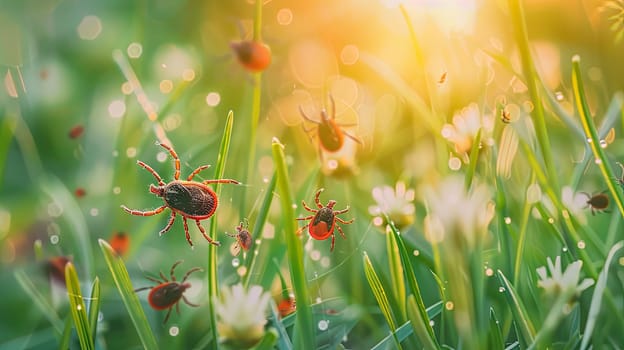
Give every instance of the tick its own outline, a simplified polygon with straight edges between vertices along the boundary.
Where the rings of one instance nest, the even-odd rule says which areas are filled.
[[[199,305],[191,303],[183,294],[187,289],[191,287],[191,284],[186,281],[190,274],[197,271],[201,271],[201,268],[197,267],[193,268],[186,272],[181,281],[177,281],[174,274],[175,268],[183,261],[178,261],[171,266],[170,275],[171,280],[168,280],[164,274],[160,271],[161,280],[147,276],[146,278],[158,284],[152,287],[143,287],[134,290],[138,292],[149,289],[151,290],[148,296],[148,302],[153,309],[158,310],[162,310],[169,309],[163,323],[164,325],[168,320],[174,305],[179,316],[180,313],[179,308],[179,302],[181,298],[188,306],[198,307]]]
[[[354,124],[338,124],[335,119],[336,111],[334,98],[330,94],[331,108],[331,115],[329,115],[325,109],[321,109],[321,117],[320,122],[309,117],[303,110],[302,106],[299,106],[299,110],[304,120],[317,125],[316,130],[313,128],[307,129],[303,126],[304,131],[311,137],[316,131],[319,139],[319,154],[321,149],[331,153],[339,151],[344,145],[345,136],[360,144],[362,143],[359,139],[343,130],[342,127],[348,127],[357,126]]]
[[[350,210],[349,206],[342,210],[332,210],[337,202],[334,200],[329,200],[326,206],[322,205],[319,198],[320,194],[324,191],[323,187],[316,192],[315,200],[318,210],[310,208],[302,199],[303,207],[308,211],[315,214],[307,217],[297,218],[297,220],[311,220],[308,224],[300,229],[301,231],[308,227],[308,230],[311,237],[317,240],[324,240],[332,237],[330,252],[334,249],[335,238],[334,229],[337,228],[343,239],[346,239],[345,235],[341,227],[335,224],[337,221],[343,224],[350,224],[354,222],[354,218],[350,220],[346,221],[338,217],[337,215],[345,213]]]
[[[180,174],[180,161],[177,154],[170,146],[161,143],[160,145],[167,150],[175,161],[175,169],[174,180],[166,184],[157,172],[149,166],[141,161],[137,161],[137,164],[151,173],[158,182],[158,186],[150,184],[149,188],[150,192],[164,199],[164,205],[149,211],[143,211],[130,209],[124,205],[121,206],[125,211],[133,215],[140,216],[150,216],[158,214],[162,212],[168,207],[171,211],[171,215],[167,224],[159,233],[161,236],[171,228],[177,215],[182,216],[187,241],[191,247],[193,246],[188,229],[187,219],[195,220],[200,232],[209,243],[219,246],[220,242],[212,240],[206,233],[200,222],[211,217],[215,212],[218,205],[218,198],[215,192],[207,185],[216,183],[231,184],[239,184],[238,180],[222,179],[205,180],[201,182],[192,181],[194,177],[201,171],[209,167],[208,165],[203,165],[194,170],[188,177],[186,181],[179,180]]]
[[[586,205],[585,208],[589,207],[593,216],[597,212],[610,212],[606,210],[609,205],[609,197],[605,194],[606,190],[602,192],[597,194],[591,195],[585,192],[580,192],[587,197]]]
[[[235,53],[239,62],[250,72],[260,72],[266,69],[271,64],[271,50],[266,44],[251,40],[246,40],[238,42],[232,43],[230,45]]]
[[[252,239],[251,235],[248,230],[248,223],[246,219],[245,222],[241,222],[236,228],[237,232],[238,233],[234,234],[225,233],[229,236],[235,238],[237,242],[234,246],[232,251],[233,255],[237,256],[240,252],[242,247],[245,252],[249,250],[252,244]]]

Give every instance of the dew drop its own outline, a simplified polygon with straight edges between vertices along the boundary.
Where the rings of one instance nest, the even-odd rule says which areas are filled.
[[[206,102],[208,106],[214,107],[220,104],[221,98],[220,94],[216,92],[210,92],[206,97]]]
[[[587,142],[590,143],[592,143],[592,139],[591,138],[587,138]]]
[[[329,321],[327,320],[321,320],[318,322],[318,326],[319,330],[323,331],[327,330],[329,325]]]
[[[130,147],[126,149],[126,156],[129,158],[134,158],[136,156],[137,152],[136,148],[132,147]]]
[[[600,143],[600,147],[604,149],[605,148],[607,148],[608,144],[605,140],[600,140],[599,145]]]
[[[501,293],[505,292],[505,288],[503,287],[499,287],[499,289],[498,289],[500,293]]]
[[[247,267],[245,266],[239,266],[237,270],[237,274],[242,277],[243,275],[244,277],[247,273]]]
[[[82,305],[78,304],[77,306],[76,304],[76,309],[80,311],[81,309],[82,311]]]
[[[95,217],[99,215],[99,209],[97,208],[91,208],[90,211],[90,215]]]
[[[419,256],[420,255],[420,251],[417,249],[416,248],[413,252],[414,257],[415,256]]]
[[[595,164],[602,164],[602,160],[600,158],[596,158],[594,161]]]
[[[620,257],[618,260],[618,263],[622,266],[624,266],[624,257]]]
[[[173,326],[169,328],[169,335],[174,337],[178,335],[179,333],[179,328],[177,326]]]
[[[102,322],[104,318],[104,314],[101,311],[99,312],[98,313],[97,321],[99,322]]]
[[[562,250],[563,252],[567,252],[568,250],[568,248],[567,247],[563,247]]]
[[[429,322],[430,326],[433,326],[431,327],[435,326],[435,321],[434,320],[430,320]]]
[[[115,187],[114,187],[112,191],[113,191],[113,194],[120,194],[121,190],[122,189],[118,186],[117,186]]]
[[[504,220],[505,224],[509,225],[510,223],[511,225],[512,219],[509,217],[505,217]]]
[[[559,101],[563,101],[564,99],[564,95],[561,91],[557,91],[556,93],[555,91],[555,96],[558,102]]]
[[[59,239],[60,240],[58,235],[52,235],[51,234],[50,239],[51,244],[55,245],[59,243]]]
[[[494,272],[493,269],[488,267],[485,272],[486,276],[490,277],[493,276]]]
[[[373,225],[378,226],[378,227],[382,225],[383,223],[383,218],[379,217],[374,217],[373,220]]]
[[[553,224],[555,222],[553,218],[551,217],[549,218],[548,219],[548,223]]]
[[[454,309],[454,303],[451,301],[447,301],[445,304],[445,305],[446,310],[450,310],[449,311]]]
[[[310,252],[310,258],[314,261],[318,261],[320,259],[321,255],[320,251],[318,250],[312,250],[314,251]]]
[[[237,267],[240,266],[240,260],[238,258],[234,258],[233,260],[232,258],[232,265],[233,267]]]
[[[585,249],[586,245],[585,241],[581,240],[577,243],[577,247],[580,249]]]

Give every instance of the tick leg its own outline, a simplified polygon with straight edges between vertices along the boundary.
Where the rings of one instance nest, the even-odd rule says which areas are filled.
[[[180,282],[181,284],[184,283],[191,273],[198,271],[201,271],[202,269],[198,267],[197,267],[190,269],[183,277],[182,281]]]
[[[190,246],[193,247],[193,244],[191,240],[188,228],[188,224],[187,223],[186,217],[183,216],[183,220],[185,233],[186,239]]]
[[[216,241],[212,239],[206,234],[205,230],[201,225],[200,220],[196,220],[196,223],[199,229],[206,240],[211,244],[218,246],[219,246],[222,244],[218,241]]]
[[[195,307],[200,307],[198,306],[200,305],[196,304],[189,302],[187,298],[183,295],[182,294],[182,298],[184,302],[190,306]]]
[[[306,225],[300,228],[296,231],[296,235],[299,236],[301,235],[304,230],[308,227],[309,227],[310,224],[306,224]]]
[[[323,206],[320,202],[320,197],[319,199],[321,192],[325,191],[324,190],[324,188],[320,188],[316,193],[315,198],[315,202],[318,208],[323,208]]]
[[[239,184],[241,183],[237,181],[232,179],[213,179],[211,180],[206,180],[201,183],[206,184],[211,184],[215,183],[228,184]]]
[[[335,240],[335,234],[332,234],[332,238],[331,243],[330,252],[333,252],[334,248]]]
[[[354,141],[361,145],[364,143],[358,138],[352,135],[351,135],[343,130],[344,131],[342,131],[344,135],[345,135]]]
[[[164,205],[156,209],[149,211],[142,211],[138,210],[130,209],[124,205],[121,205],[121,208],[125,211],[132,215],[139,216],[152,216],[161,213],[168,206]]]
[[[170,272],[171,279],[172,281],[176,281],[175,274],[174,276],[174,271],[177,266],[183,262],[184,261],[180,260],[176,262],[172,265]]]
[[[163,143],[160,143],[161,146],[169,151],[170,154],[173,158],[175,162],[175,173],[174,178],[175,180],[179,180],[180,174],[180,162],[179,158],[177,154],[173,149],[173,148]]]
[[[139,292],[145,290],[151,289],[154,287],[143,287],[141,288],[135,289],[134,292]]]
[[[348,212],[350,210],[350,206],[347,206],[345,209],[337,211],[334,211],[334,215],[336,215]]]
[[[170,218],[167,224],[159,233],[160,237],[161,236],[169,230],[172,226],[176,217],[176,213],[173,211],[172,210]]]
[[[188,176],[187,181],[191,181],[195,175],[196,175],[203,170],[204,170],[210,167],[210,165],[202,165],[196,169]]]
[[[168,310],[167,314],[164,320],[163,319],[163,324],[166,324],[170,316],[171,312],[173,308],[174,307],[170,307]]]
[[[308,206],[305,202],[305,201],[302,200],[302,204],[304,208],[305,209],[310,212],[311,212],[315,213],[319,211],[314,209],[313,209]]]
[[[310,216],[301,218],[296,218],[296,220],[310,220],[314,218],[314,215]]]
[[[156,171],[148,165],[143,162],[139,160],[138,159],[137,164],[145,169],[153,175],[161,187],[166,185]]]
[[[302,106],[300,104],[299,109],[300,113],[304,119],[315,124],[321,124],[321,122],[319,122],[310,118],[311,117],[307,116],[303,110]]]
[[[354,218],[350,220],[346,221],[341,218],[337,217],[334,218],[339,222],[343,224],[350,224],[354,222],[355,218]]]
[[[336,226],[343,239],[346,239],[346,237],[341,227],[337,225]]]
[[[149,277],[151,276],[146,276],[146,280],[147,279],[154,282],[158,284],[166,283],[167,281],[165,278],[163,281],[156,279],[158,278]]]

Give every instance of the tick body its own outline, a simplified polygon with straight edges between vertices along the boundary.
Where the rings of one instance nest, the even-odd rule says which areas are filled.
[[[585,192],[580,192],[587,197],[586,206],[590,208],[592,215],[595,215],[596,212],[608,212],[606,209],[608,208],[610,201],[608,196],[604,192],[592,195]]]
[[[315,132],[319,139],[319,150],[323,149],[328,152],[333,153],[338,151],[344,146],[345,136],[361,144],[362,142],[356,137],[351,135],[342,129],[342,127],[356,126],[352,124],[339,124],[335,119],[336,112],[335,101],[330,94],[330,98],[332,109],[330,116],[325,109],[321,110],[321,120],[319,121],[312,119],[306,114],[301,106],[299,106],[299,110],[304,120],[317,125],[316,130],[313,128],[307,129],[303,127],[304,131],[311,137]]]
[[[236,227],[237,233],[233,234],[225,233],[229,236],[235,238],[237,242],[232,251],[233,255],[237,256],[240,252],[241,248],[246,252],[250,249],[253,241],[251,235],[248,230],[248,224],[246,220],[242,222]]]
[[[146,211],[134,210],[122,205],[123,210],[133,215],[140,216],[150,216],[158,214],[162,212],[168,207],[171,211],[170,219],[167,224],[158,234],[162,235],[167,232],[172,226],[177,215],[182,216],[183,220],[186,239],[190,246],[193,246],[189,233],[187,219],[194,220],[200,231],[206,240],[212,244],[219,246],[220,243],[211,239],[206,233],[200,222],[211,217],[215,212],[218,205],[218,198],[216,194],[208,185],[215,183],[239,184],[238,180],[222,179],[206,180],[202,182],[191,181],[201,171],[209,167],[208,165],[200,166],[191,173],[186,180],[179,180],[180,174],[180,161],[175,151],[169,146],[164,144],[160,144],[163,148],[167,149],[175,162],[175,169],[174,180],[168,183],[164,182],[158,173],[148,165],[138,160],[137,164],[145,169],[153,175],[158,182],[158,186],[151,184],[149,188],[150,192],[163,199],[164,204],[154,210]]]
[[[139,288],[134,291],[137,292],[150,289],[150,292],[148,296],[148,301],[151,307],[156,310],[164,310],[169,309],[163,323],[167,323],[174,305],[178,314],[180,313],[179,308],[180,299],[190,306],[196,307],[200,306],[187,301],[189,300],[184,296],[184,292],[192,285],[186,281],[190,274],[197,271],[201,271],[201,268],[197,267],[193,268],[186,272],[181,281],[177,282],[173,271],[183,261],[178,261],[171,266],[170,275],[171,280],[168,280],[161,270],[160,274],[161,280],[149,277],[146,278],[158,284],[156,286]]]
[[[266,69],[271,64],[271,49],[265,44],[251,40],[246,40],[239,42],[229,44],[235,53],[240,63],[250,72],[260,72]]]
[[[355,219],[353,219],[346,221],[336,215],[345,213],[350,209],[348,205],[344,210],[333,210],[333,209],[337,201],[331,200],[324,207],[320,202],[319,196],[324,189],[322,188],[316,192],[315,198],[315,202],[318,209],[310,208],[303,200],[302,202],[304,209],[315,214],[301,218],[297,218],[297,220],[309,220],[310,222],[299,230],[303,230],[307,227],[311,237],[317,240],[324,240],[331,237],[331,246],[330,251],[333,251],[335,242],[335,237],[334,230],[337,228],[343,239],[346,239],[344,232],[340,226],[336,225],[336,221],[343,224],[349,224],[353,223]]]

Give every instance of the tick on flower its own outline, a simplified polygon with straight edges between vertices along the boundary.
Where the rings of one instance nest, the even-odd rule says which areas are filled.
[[[124,205],[121,206],[125,211],[133,215],[140,216],[150,216],[158,214],[162,212],[167,208],[171,209],[171,215],[167,225],[158,233],[162,235],[172,227],[177,214],[182,215],[187,242],[191,247],[193,246],[188,229],[187,218],[195,221],[204,238],[210,243],[219,246],[220,242],[212,240],[206,233],[200,222],[213,216],[218,205],[218,198],[216,194],[208,185],[216,183],[233,184],[239,184],[238,180],[222,179],[205,180],[201,182],[193,181],[194,176],[210,166],[203,165],[194,170],[188,177],[186,181],[179,180],[180,174],[180,161],[177,154],[170,146],[161,143],[160,145],[167,150],[175,161],[175,171],[174,180],[166,184],[157,172],[146,164],[141,161],[137,161],[137,164],[151,173],[158,182],[158,186],[150,184],[149,191],[164,200],[164,205],[149,211],[143,211],[130,209]]]
[[[181,298],[187,305],[195,307],[200,306],[190,302],[183,294],[187,289],[191,287],[191,284],[186,281],[190,274],[197,271],[201,271],[202,269],[198,267],[193,268],[186,272],[181,281],[177,281],[174,274],[175,268],[183,261],[178,261],[171,266],[170,275],[171,281],[161,272],[160,273],[161,280],[147,276],[146,278],[156,283],[156,286],[139,288],[134,290],[137,292],[150,289],[150,292],[148,296],[148,301],[151,307],[156,310],[162,310],[169,309],[163,323],[167,323],[174,305],[179,316],[180,313],[179,308],[179,302]]]
[[[580,192],[587,197],[586,205],[585,208],[589,207],[593,216],[597,212],[610,212],[606,210],[609,205],[609,197],[605,194],[606,190],[602,192],[597,194],[591,195],[585,192]]]
[[[354,218],[350,220],[346,221],[336,215],[345,213],[351,208],[348,206],[342,210],[332,210],[337,202],[334,200],[329,200],[326,206],[323,206],[320,201],[319,196],[324,189],[322,188],[316,191],[315,200],[318,210],[310,208],[304,201],[302,201],[303,207],[308,211],[315,214],[301,218],[297,218],[297,220],[309,220],[310,222],[305,226],[299,229],[299,232],[303,231],[307,226],[311,237],[317,240],[324,240],[332,237],[330,252],[334,249],[335,238],[334,229],[337,228],[343,238],[346,239],[344,232],[340,226],[336,225],[336,221],[343,224],[350,224],[354,222]]]
[[[330,116],[325,109],[321,109],[321,117],[320,121],[313,119],[306,114],[301,106],[299,106],[299,110],[304,120],[317,125],[316,130],[313,128],[307,129],[303,127],[304,131],[311,137],[315,131],[319,139],[319,154],[321,149],[321,148],[328,152],[336,152],[343,148],[345,136],[360,144],[362,143],[359,139],[343,130],[342,127],[347,127],[356,126],[353,124],[338,124],[335,119],[336,114],[335,101],[332,95],[329,95],[332,107]]]
[[[271,50],[266,44],[251,40],[245,40],[239,42],[231,43],[230,46],[235,53],[239,62],[250,72],[259,72],[264,70],[271,64]]]
[[[229,236],[235,238],[237,242],[233,248],[232,252],[236,257],[240,253],[241,247],[245,252],[249,250],[252,244],[252,239],[251,235],[248,230],[248,223],[246,219],[245,222],[241,222],[236,228],[237,232],[238,233],[234,234],[225,233]]]

